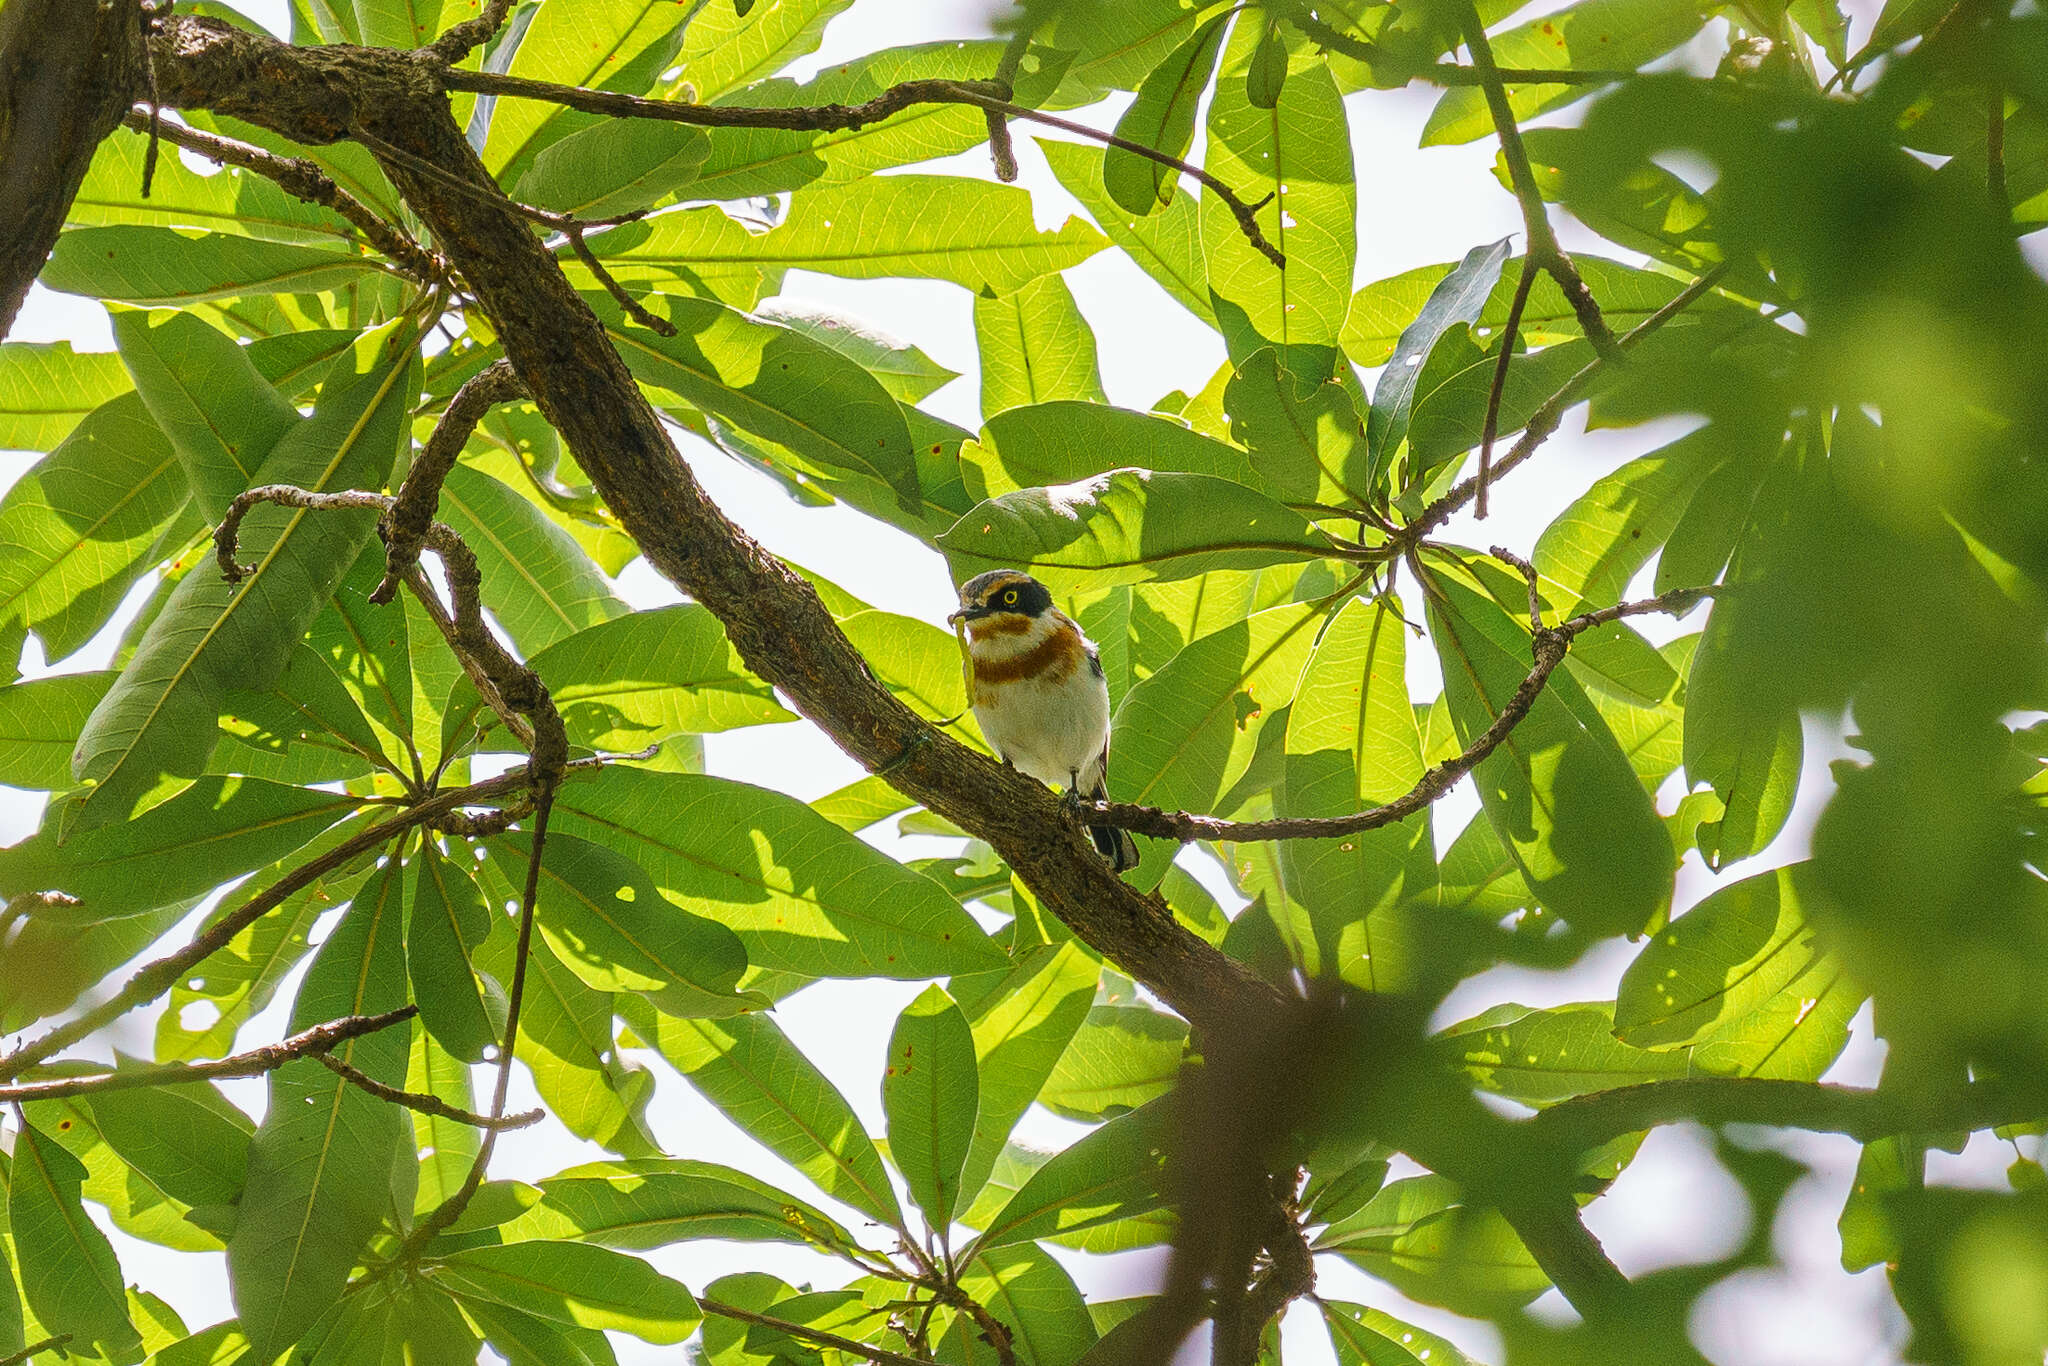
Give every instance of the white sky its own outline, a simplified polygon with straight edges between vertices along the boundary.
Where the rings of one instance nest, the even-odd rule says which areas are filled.
[[[1783,1267],[1736,1276],[1699,1302],[1693,1319],[1696,1344],[1720,1366],[1873,1366],[1894,1361],[1904,1330],[1879,1272],[1842,1273],[1834,1226],[1859,1150],[1848,1139],[1796,1135],[1772,1140],[1815,1168],[1786,1201],[1774,1232]],[[1492,176],[1493,144],[1417,150],[1433,91],[1373,92],[1349,101],[1361,207],[1358,284],[1461,256],[1469,247],[1520,231],[1517,207]],[[699,445],[684,453],[724,509],[760,540],[880,607],[939,621],[953,602],[946,566],[935,553],[848,510],[798,508],[766,479]],[[1726,1254],[1743,1236],[1749,1217],[1740,1188],[1715,1163],[1705,1134],[1683,1127],[1658,1132],[1587,1220],[1626,1273]],[[1171,389],[1198,390],[1224,358],[1221,342],[1112,249],[1067,272],[1067,280],[1097,334],[1103,381],[1112,403],[1144,409]],[[831,308],[908,339],[961,375],[923,406],[970,429],[978,427],[978,380],[969,294],[930,281],[853,281],[792,271],[783,296]],[[878,1082],[889,1028],[917,985],[879,982],[821,983],[779,1007],[776,1018],[843,1091],[872,1131],[883,1132]],[[1445,538],[1529,549],[1539,531],[1593,478],[1683,430],[1582,433],[1573,423],[1498,491],[1488,524],[1453,523]],[[860,775],[858,769],[814,729],[803,723],[709,736],[710,768],[812,799]],[[985,34],[985,6],[975,0],[863,0],[828,28],[822,49],[793,75],[886,45]],[[804,1180],[751,1142],[658,1061],[652,1127],[671,1152],[734,1164],[811,1196]],[[1442,1012],[1447,1022],[1508,999],[1536,1006],[1608,997],[1636,947],[1616,943],[1564,974],[1501,970],[1466,984]],[[220,1260],[170,1253],[111,1231],[128,1277],[164,1295],[195,1329],[230,1315]],[[651,1254],[656,1264],[696,1288],[735,1269],[768,1269],[796,1283],[840,1284],[842,1265],[779,1246],[700,1244]],[[1334,1258],[1319,1263],[1322,1294],[1372,1303],[1443,1334],[1487,1362],[1501,1359],[1493,1328],[1408,1303]],[[81,349],[112,349],[104,313],[95,305],[36,289],[10,340],[70,340]],[[1843,752],[1837,735],[1810,725],[1800,805],[1787,835],[1732,877],[1803,858],[1807,831],[1830,786],[1825,760]],[[503,1142],[493,1175],[532,1178],[606,1155],[550,1122]],[[1138,1253],[1103,1259],[1060,1253],[1085,1289],[1143,1294],[1164,1254]],[[1959,1159],[1935,1153],[1930,1179],[2002,1187],[2012,1148],[1980,1135]],[[1027,129],[1019,126],[1018,157],[1043,227],[1080,211],[1048,172]],[[1882,1055],[1865,1010],[1834,1080],[1873,1084]],[[1290,1364],[1332,1360],[1312,1308],[1297,1307],[1285,1327]],[[41,798],[0,789],[0,839],[14,841],[35,829]],[[637,562],[618,585],[636,607],[676,600],[670,587]],[[1057,1146],[1082,1131],[1036,1109],[1021,1136]],[[242,1034],[244,1045],[281,1034],[291,988]],[[1692,856],[1681,873],[1679,906],[1690,905],[1713,884]],[[1411,651],[1414,694],[1428,698],[1439,686],[1429,651]],[[104,668],[119,625],[61,667]],[[1441,806],[1440,822],[1461,823],[1477,808],[1467,783]],[[126,1020],[115,1044],[146,1054],[151,1020]],[[673,1360],[670,1352],[618,1337],[622,1362]],[[983,152],[939,162],[938,169],[987,176]],[[283,0],[262,0],[242,8],[282,31]],[[261,1113],[262,1083],[230,1083],[238,1101]],[[1596,238],[1560,221],[1568,247],[1596,250]],[[30,462],[0,454],[0,480],[12,481]],[[1570,1315],[1554,1291],[1536,1304],[1537,1313]],[[521,1071],[514,1106],[537,1103]],[[1079,115],[1107,128],[1115,110]]]

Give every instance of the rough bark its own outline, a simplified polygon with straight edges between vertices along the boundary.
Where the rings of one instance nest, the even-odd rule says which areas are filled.
[[[0,337],[5,337],[51,249],[99,142],[119,123],[144,79],[140,0],[9,0],[0,11]]]

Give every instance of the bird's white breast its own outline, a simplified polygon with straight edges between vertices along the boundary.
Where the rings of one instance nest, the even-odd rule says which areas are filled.
[[[1050,785],[1089,792],[1099,778],[1110,722],[1107,686],[1091,665],[1077,628],[1064,616],[1048,612],[1023,632],[976,637],[971,644],[977,672],[973,711],[990,745],[1024,773]],[[1068,632],[1074,649],[1060,652],[1056,666],[1017,677],[1005,677],[1005,666],[1017,664],[1035,651],[1047,651],[1049,640]]]

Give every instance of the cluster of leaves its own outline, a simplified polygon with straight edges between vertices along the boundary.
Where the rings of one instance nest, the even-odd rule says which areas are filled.
[[[1945,29],[1941,7],[1894,3],[1860,55],[1835,8],[1592,0],[1495,33],[1502,65],[1600,70],[1645,64],[1713,26],[1741,56],[1714,78],[1642,76],[1526,140],[1543,193],[1645,264],[1585,256],[1578,267],[1615,331],[1652,323],[1624,363],[1603,355],[1564,289],[1496,245],[1358,289],[1352,93],[1404,84],[1458,47],[1455,7],[1134,0],[1038,8],[1014,50],[1018,102],[1058,110],[1134,90],[1118,133],[1201,165],[1248,201],[1287,263],[1276,270],[1221,198],[1128,151],[1046,141],[1050,169],[1094,219],[1038,230],[1026,191],[966,176],[873,173],[970,149],[987,135],[980,109],[939,104],[827,133],[600,119],[538,101],[460,98],[475,148],[509,195],[557,214],[654,213],[588,238],[594,258],[674,334],[643,327],[565,241],[559,255],[662,412],[811,503],[842,502],[944,553],[957,575],[1019,565],[1045,580],[1098,644],[1114,700],[1118,798],[1235,819],[1339,817],[1395,799],[1486,732],[1530,673],[1530,585],[1507,563],[1409,531],[1453,506],[1487,430],[1517,431],[1566,394],[1606,427],[1686,414],[1696,429],[1593,482],[1530,555],[1544,621],[1616,604],[1632,585],[1726,585],[1700,630],[1656,647],[1621,620],[1585,633],[1475,778],[1483,812],[1440,850],[1430,811],[1338,840],[1228,840],[1208,848],[1250,906],[1229,918],[1157,841],[1134,874],[1200,936],[1263,973],[1430,1001],[1496,963],[1565,964],[1598,939],[1649,936],[1610,1002],[1490,1010],[1418,1044],[1470,1088],[1535,1108],[1634,1083],[1698,1076],[1818,1081],[1872,995],[1902,1094],[2038,1073],[2048,1040],[2035,816],[2048,754],[2013,717],[2044,705],[2043,287],[2012,242],[2048,219],[2048,29],[2035,16]],[[792,720],[698,605],[631,612],[608,582],[637,552],[538,412],[513,404],[485,417],[441,494],[438,514],[478,555],[494,620],[549,688],[578,755],[659,749],[573,776],[554,797],[515,1049],[555,1121],[617,1155],[534,1183],[493,1181],[420,1247],[411,1235],[462,1186],[481,1145],[460,1120],[398,1108],[309,1057],[276,1068],[260,1124],[203,1081],[21,1105],[6,1159],[0,1357],[61,1333],[68,1354],[119,1362],[420,1361],[611,1362],[607,1329],[699,1349],[718,1364],[858,1360],[857,1344],[949,1363],[1122,1361],[1144,1300],[1089,1303],[1046,1245],[1103,1252],[1170,1242],[1177,1222],[1162,1162],[1188,1031],[1077,942],[981,844],[900,862],[858,837],[875,824],[960,838],[874,777],[809,804],[702,769],[700,735]],[[94,160],[43,283],[110,304],[118,352],[0,347],[0,446],[47,452],[0,501],[0,635],[61,662],[120,622],[111,666],[0,687],[0,782],[53,794],[41,832],[1,854],[0,1030],[52,1020],[215,898],[208,921],[514,744],[420,601],[368,603],[385,564],[370,514],[259,507],[243,525],[244,582],[223,582],[204,536],[246,487],[391,488],[460,385],[503,354],[487,318],[369,251],[349,222],[252,174],[161,161],[142,199],[143,137],[117,133]],[[369,1079],[471,1110],[471,1071],[503,1035],[530,832],[408,831],[327,871],[173,984],[155,1026],[155,1062],[222,1057],[288,982],[292,1029],[416,1004],[417,1021],[350,1040],[332,1056]],[[517,7],[483,68],[562,84],[752,107],[859,102],[907,78],[982,79],[1005,60],[1002,41],[886,49],[801,82],[780,77],[846,0],[551,0]],[[1969,1285],[2039,1285],[2042,1197],[1923,1190],[1927,1134],[1872,1142],[1843,1221],[1845,1262],[1890,1265],[1925,1354],[1993,1362],[2042,1346]],[[1508,1223],[1439,1174],[1386,1182],[1388,1146],[1328,1142],[1305,1151],[1298,1214],[1314,1245],[1425,1301],[1507,1321],[1517,1355],[1557,1347],[1515,1312],[1551,1282]],[[1210,381],[1139,412],[1106,404],[1090,330],[1059,272],[1114,246],[1229,349]],[[913,346],[774,300],[786,270],[945,280],[973,291],[984,425],[970,433],[916,406],[954,374]],[[822,978],[938,979],[900,1016],[881,1073],[886,1146],[774,1022],[772,1005]],[[826,605],[887,686],[929,718],[966,710],[954,641],[820,581]],[[814,1185],[823,1203],[667,1150],[645,1119],[658,1058]],[[136,1238],[225,1259],[239,1317],[195,1333],[123,1275],[84,1201]],[[699,1238],[782,1241],[852,1265],[860,1278],[825,1291],[743,1271],[692,1294],[632,1254]],[[1866,759],[1843,770],[1807,863],[1743,868],[1784,829],[1803,766],[1801,715],[1851,707]],[[294,41],[416,47],[460,17],[421,0],[309,0],[293,7]],[[313,162],[392,224],[415,221],[370,154],[192,112],[187,123]],[[1451,1346],[1363,1306],[1319,1301],[1342,1362],[1460,1361]],[[1452,83],[1424,140],[1503,134],[1477,85]],[[1011,1141],[1033,1103],[1096,1128],[1056,1155]],[[1673,919],[1674,872],[1694,849],[1721,884]],[[1510,83],[1512,113],[1539,116],[1595,86]],[[1411,698],[1406,657],[1425,624],[1445,690]],[[1627,1137],[1581,1156],[1589,1193],[1633,1156]],[[1712,163],[1705,190],[1663,168],[1675,150]],[[1785,1173],[1731,1153],[1761,1202]],[[1677,1325],[1709,1275],[1670,1286]],[[1720,287],[1665,312],[1705,268]]]

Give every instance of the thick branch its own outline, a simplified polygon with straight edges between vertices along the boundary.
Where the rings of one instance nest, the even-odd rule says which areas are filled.
[[[100,141],[118,124],[143,80],[142,12],[138,0],[10,0],[0,11],[0,337],[5,337],[56,240]]]
[[[101,1094],[114,1091],[173,1085],[204,1080],[258,1076],[276,1069],[295,1059],[312,1056],[328,1062],[327,1052],[345,1042],[409,1020],[417,1014],[417,1006],[409,1005],[373,1016],[348,1016],[322,1023],[283,1040],[211,1062],[191,1063],[176,1062],[81,1076],[28,1082],[0,1088],[0,1101],[24,1102]]]
[[[152,134],[223,165],[232,165],[262,175],[299,199],[332,210],[360,230],[368,242],[420,283],[430,285],[445,282],[449,273],[447,263],[343,189],[311,159],[282,156],[255,146],[183,125],[152,120],[148,114],[130,110],[123,126],[146,135]]]
[[[1712,589],[1688,588],[1575,616],[1554,628],[1538,628],[1532,635],[1533,666],[1490,725],[1464,752],[1429,769],[1410,791],[1381,806],[1342,817],[1273,819],[1241,822],[1126,803],[1110,803],[1080,808],[1079,817],[1088,824],[1118,827],[1149,836],[1186,842],[1197,840],[1251,841],[1302,838],[1339,838],[1398,822],[1434,803],[1497,748],[1528,713],[1567,651],[1571,639],[1588,630],[1632,615],[1687,611]]]

